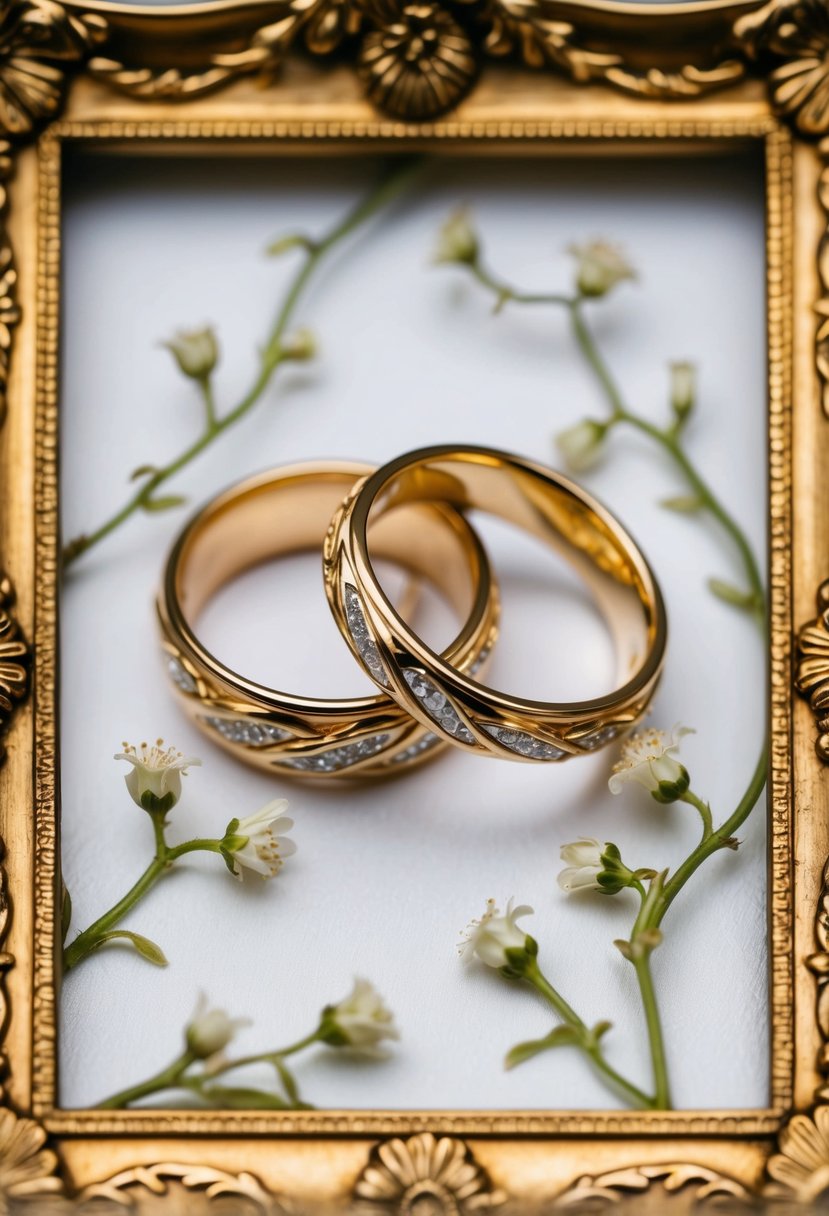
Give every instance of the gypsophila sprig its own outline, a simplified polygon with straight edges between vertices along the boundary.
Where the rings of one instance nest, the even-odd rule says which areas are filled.
[[[144,872],[125,896],[64,948],[63,962],[65,970],[70,970],[108,942],[115,941],[132,946],[146,961],[165,967],[168,959],[152,940],[132,931],[117,927],[124,918],[175,865],[180,859],[191,853],[203,852],[221,855],[232,874],[240,878],[242,869],[255,871],[264,878],[276,877],[287,858],[296,851],[295,843],[284,835],[294,824],[281,814],[289,806],[285,799],[275,800],[250,816],[232,819],[222,837],[192,839],[173,846],[167,842],[167,817],[178,803],[182,792],[181,780],[188,768],[200,765],[200,761],[167,747],[160,738],[152,747],[143,742],[138,748],[126,742],[114,759],[128,762],[131,770],[126,776],[127,789],[133,801],[147,813],[152,824],[155,843],[154,856]]]
[[[145,1081],[124,1089],[99,1104],[103,1109],[118,1109],[165,1092],[179,1092],[194,1098],[198,1105],[231,1109],[314,1109],[300,1095],[297,1080],[287,1060],[315,1046],[337,1051],[347,1048],[356,1056],[377,1060],[386,1058],[389,1053],[379,1050],[380,1042],[400,1039],[393,1015],[369,980],[356,979],[351,993],[340,1002],[325,1006],[313,1031],[288,1046],[236,1057],[228,1056],[227,1050],[240,1029],[252,1025],[248,1019],[232,1017],[223,1010],[209,1006],[206,997],[201,996],[194,1015],[185,1027],[183,1051],[171,1064]],[[219,1079],[234,1071],[250,1068],[257,1065],[273,1068],[276,1090],[256,1085],[220,1084]]]
[[[521,291],[484,264],[482,239],[475,233],[474,258],[447,258],[492,296],[496,313],[508,305],[553,307],[566,311],[574,340],[607,404],[607,417],[578,419],[559,432],[556,442],[567,466],[576,473],[591,469],[611,453],[611,435],[618,427],[632,429],[670,462],[683,482],[683,492],[664,499],[661,505],[681,516],[712,519],[728,540],[738,560],[741,585],[716,577],[707,579],[707,587],[721,602],[746,613],[765,635],[766,595],[759,563],[744,530],[691,459],[686,446],[691,421],[702,417],[697,398],[697,368],[688,359],[669,364],[667,416],[662,426],[630,408],[593,335],[586,316],[623,282],[636,278],[636,271],[621,249],[604,240],[570,246],[575,262],[575,280],[572,292]],[[657,730],[641,731],[626,742],[609,782],[615,793],[627,784],[643,789],[648,797],[664,804],[688,804],[698,812],[702,826],[701,841],[673,873],[648,867],[631,871],[623,864],[617,846],[588,839],[563,847],[562,857],[568,864],[558,880],[567,893],[588,890],[611,892],[627,885],[638,893],[641,904],[629,939],[617,939],[616,946],[635,968],[645,1016],[654,1077],[654,1097],[644,1101],[661,1109],[671,1105],[666,1055],[649,959],[663,941],[661,924],[671,904],[704,862],[718,850],[738,848],[736,833],[760,799],[765,783],[769,742],[764,738],[756,766],[739,803],[717,829],[709,803],[692,791],[689,773],[677,755],[681,729],[669,735]],[[507,1061],[518,1064],[551,1047],[572,1044],[584,1047],[584,1034],[564,1010],[559,1010],[564,1022],[543,1039],[516,1046]]]
[[[317,342],[306,328],[289,333],[294,317],[314,274],[335,248],[406,190],[419,168],[419,161],[407,160],[388,175],[340,221],[318,240],[301,234],[289,234],[270,244],[270,254],[301,253],[301,264],[288,282],[273,326],[262,348],[250,387],[240,401],[222,413],[217,407],[213,386],[213,372],[219,356],[218,340],[212,328],[180,332],[166,344],[181,372],[193,382],[203,401],[203,424],[200,433],[176,455],[162,463],[148,462],[138,466],[131,478],[139,484],[125,502],[97,527],[67,542],[62,555],[64,570],[141,511],[159,512],[178,507],[186,500],[179,495],[158,495],[158,490],[246,417],[264,397],[278,369],[287,362],[313,358]]]
[[[517,920],[532,914],[534,909],[526,905],[514,906],[512,898],[508,901],[505,912],[501,913],[494,899],[488,899],[483,916],[471,921],[460,944],[459,953],[468,961],[476,960],[495,970],[507,980],[526,982],[535,989],[555,1012],[562,1023],[542,1039],[519,1044],[508,1053],[505,1059],[505,1067],[510,1068],[548,1050],[565,1046],[574,1047],[583,1052],[607,1083],[637,1107],[651,1107],[653,1100],[613,1068],[605,1058],[600,1040],[612,1025],[605,1020],[594,1027],[588,1026],[542,972],[538,960],[539,947],[535,939],[516,925]]]

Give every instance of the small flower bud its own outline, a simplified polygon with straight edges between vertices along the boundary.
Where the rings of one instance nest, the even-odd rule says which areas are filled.
[[[556,443],[568,468],[574,472],[583,472],[594,466],[602,458],[608,428],[607,424],[590,419],[586,419],[559,433],[556,437]]]
[[[582,890],[595,890],[607,894],[615,894],[631,885],[636,876],[623,864],[618,846],[608,841],[604,845],[592,838],[583,838],[578,841],[561,846],[561,860],[569,864],[558,875],[559,886],[568,894]]]
[[[677,419],[682,421],[689,415],[695,405],[696,385],[696,368],[694,364],[686,361],[670,363],[670,393],[671,405]]]
[[[200,330],[188,331],[179,331],[174,338],[162,344],[172,353],[182,373],[196,380],[205,380],[212,372],[218,362],[219,354],[218,343],[212,328],[206,327]]]
[[[307,361],[315,357],[318,348],[314,334],[308,328],[302,328],[281,342],[280,352],[283,359],[295,361]]]
[[[587,298],[598,298],[604,296],[620,281],[636,279],[636,273],[626,260],[618,248],[600,240],[596,240],[585,245],[571,245],[569,251],[576,260],[576,283],[579,294]]]
[[[202,993],[192,1018],[185,1031],[185,1037],[188,1051],[198,1059],[206,1060],[219,1054],[230,1042],[238,1029],[250,1023],[245,1019],[231,1019],[224,1010],[208,1008],[206,997]]]
[[[294,249],[298,248],[309,251],[314,247],[313,243],[307,236],[300,234],[291,234],[279,238],[267,247],[266,253],[271,256],[280,256]]]
[[[464,209],[459,209],[444,224],[440,232],[434,258],[436,264],[461,264],[474,265],[478,260],[480,252],[480,243],[476,233],[469,220],[469,213]]]

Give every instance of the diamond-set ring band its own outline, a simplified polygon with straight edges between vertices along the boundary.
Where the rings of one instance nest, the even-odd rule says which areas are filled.
[[[640,549],[610,512],[573,482],[533,462],[490,448],[439,446],[401,456],[361,480],[337,512],[326,539],[324,558],[326,590],[337,622],[354,655],[378,686],[434,733],[466,752],[520,761],[554,763],[597,750],[632,728],[645,712],[661,674],[667,639],[666,613],[658,583]],[[567,704],[527,700],[491,689],[480,682],[480,672],[463,671],[430,649],[396,611],[377,578],[370,536],[380,521],[413,504],[446,503],[462,511],[474,510],[489,513],[519,528],[561,554],[586,582],[605,618],[615,641],[620,676],[618,686],[602,697]]]
[[[238,758],[258,768],[294,777],[331,778],[383,777],[405,771],[445,748],[441,734],[411,715],[384,690],[352,699],[327,699],[299,696],[269,688],[233,671],[203,645],[196,631],[200,613],[218,590],[249,569],[265,561],[308,550],[319,553],[333,514],[354,483],[371,471],[370,465],[332,461],[288,466],[246,479],[213,499],[193,517],[180,534],[168,557],[158,600],[158,614],[168,674],[180,704],[201,731]],[[499,600],[486,554],[476,534],[460,512],[446,503],[418,503],[388,515],[371,532],[373,551],[417,580],[431,585],[447,602],[461,625],[457,636],[444,653],[447,661],[463,670],[482,670],[497,635]]]

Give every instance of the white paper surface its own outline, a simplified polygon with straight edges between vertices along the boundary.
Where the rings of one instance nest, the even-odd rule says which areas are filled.
[[[121,948],[103,951],[65,979],[60,1036],[62,1103],[86,1106],[160,1068],[175,1055],[198,992],[255,1024],[238,1038],[244,1052],[284,1045],[311,1029],[321,1006],[344,995],[356,973],[373,979],[398,1017],[403,1039],[389,1062],[361,1065],[320,1050],[297,1067],[304,1097],[325,1108],[577,1108],[617,1106],[575,1051],[561,1050],[505,1074],[501,1058],[514,1042],[546,1033],[553,1021],[537,996],[457,959],[459,932],[490,896],[530,903],[544,970],[587,1021],[613,1020],[606,1044],[610,1061],[646,1089],[650,1084],[645,1035],[632,971],[610,943],[631,930],[634,897],[567,899],[556,886],[559,844],[584,834],[617,841],[633,865],[675,866],[698,838],[693,810],[606,791],[610,753],[561,766],[508,764],[451,754],[397,782],[354,788],[288,785],[234,763],[187,724],[171,699],[158,655],[151,602],[166,547],[186,514],[137,518],[77,566],[64,593],[62,624],[63,865],[74,903],[73,934],[118,899],[151,856],[150,824],[125,794],[119,744],[160,735],[205,762],[188,777],[170,838],[220,833],[228,819],[283,793],[291,799],[298,852],[274,884],[237,886],[216,858],[190,859],[124,922],[161,944],[172,965],[160,972]],[[700,361],[700,412],[687,433],[690,451],[763,552],[766,472],[762,181],[757,164],[716,160],[447,163],[420,193],[336,255],[317,279],[297,318],[320,337],[319,361],[281,374],[255,413],[169,487],[197,503],[246,473],[282,462],[332,456],[378,462],[422,444],[456,441],[500,446],[553,463],[552,433],[604,405],[557,312],[514,308],[493,319],[490,301],[458,272],[429,266],[438,225],[459,201],[472,204],[493,267],[528,288],[566,288],[570,271],[563,247],[599,234],[622,243],[642,276],[592,313],[596,333],[631,402],[657,419],[664,415],[669,358]],[[100,522],[124,499],[133,467],[171,457],[196,433],[200,405],[158,342],[179,326],[215,322],[221,335],[220,408],[239,400],[293,262],[262,257],[264,245],[286,231],[322,232],[367,185],[372,166],[355,162],[111,160],[78,165],[68,188],[65,255],[62,507],[66,538]],[[723,819],[735,805],[754,765],[765,718],[763,647],[743,618],[703,589],[706,576],[736,577],[735,557],[715,528],[661,511],[658,499],[685,491],[673,471],[636,437],[617,434],[608,464],[583,480],[637,535],[661,579],[670,612],[670,653],[652,722],[696,727],[682,749],[696,789]],[[654,962],[678,1107],[756,1107],[768,1101],[765,823],[758,807],[738,853],[715,857],[672,909]],[[329,620],[315,558],[280,563],[244,578],[212,604],[203,625],[206,640],[236,668],[299,692],[335,694],[368,687]],[[491,525],[485,528],[506,604],[492,683],[519,693],[564,697],[603,690],[613,664],[603,626],[556,564]]]

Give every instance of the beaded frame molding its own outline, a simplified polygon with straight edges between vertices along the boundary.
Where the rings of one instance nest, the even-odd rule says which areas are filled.
[[[79,0],[2,0],[0,7],[0,493],[0,721],[0,1212],[15,1210],[284,1213],[461,1216],[491,1210],[520,1213],[811,1209],[829,1198],[829,707],[829,191],[829,3],[825,0],[699,0],[673,5],[580,0],[227,0],[159,9]],[[769,791],[772,1068],[769,1107],[759,1111],[631,1112],[354,1112],[72,1111],[57,1105],[56,1033],[59,815],[56,798],[57,430],[62,156],[77,146],[130,154],[198,149],[203,156],[298,154],[312,150],[478,152],[693,155],[754,146],[766,166],[771,619],[769,653],[772,754]]]

